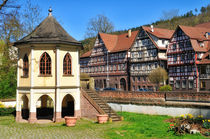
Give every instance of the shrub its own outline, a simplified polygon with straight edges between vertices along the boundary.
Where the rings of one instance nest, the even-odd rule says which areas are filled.
[[[5,116],[12,115],[13,114],[14,116],[15,112],[15,108],[0,108],[0,116]]]
[[[210,120],[203,120],[203,127],[207,129],[210,129]]]
[[[158,90],[163,91],[172,91],[172,87],[169,85],[165,85],[159,88],[161,89]]]

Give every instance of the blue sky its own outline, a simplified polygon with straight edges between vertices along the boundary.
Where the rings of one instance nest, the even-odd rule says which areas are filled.
[[[68,33],[76,39],[81,41],[84,37],[89,19],[94,17],[99,14],[103,14],[109,18],[114,24],[116,30],[122,30],[143,25],[146,24],[150,24],[160,19],[163,11],[168,11],[172,9],[179,9],[179,14],[183,14],[187,12],[196,8],[200,11],[200,7],[210,5],[210,0],[31,0],[33,3],[38,4],[41,8],[41,13],[44,19],[48,14],[48,10],[51,5],[53,11],[53,15],[60,23]],[[20,0],[24,3],[25,0]]]

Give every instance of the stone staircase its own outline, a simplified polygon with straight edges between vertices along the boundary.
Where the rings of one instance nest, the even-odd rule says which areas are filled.
[[[119,117],[116,112],[105,102],[101,99],[101,97],[97,94],[98,93],[92,90],[86,90],[88,89],[82,91],[85,91],[88,95],[98,106],[100,110],[100,114],[107,114],[109,117],[110,119],[111,117],[112,121],[121,121],[120,115]]]

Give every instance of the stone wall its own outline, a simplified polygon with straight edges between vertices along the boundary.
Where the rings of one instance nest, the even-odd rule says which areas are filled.
[[[148,114],[162,115],[179,116],[182,114],[192,114],[196,116],[202,114],[205,118],[210,118],[210,92],[197,92],[199,93],[193,92],[146,92],[135,92],[129,91],[131,92],[115,91],[100,91],[99,94],[112,108],[113,110],[118,111],[123,111],[139,113]]]
[[[80,104],[81,102],[81,117],[86,117],[91,119],[95,119],[97,118],[97,114],[98,114],[100,113],[91,101],[92,100],[87,99],[87,97],[85,97],[84,93],[86,92],[82,91],[81,92],[81,96],[80,94],[81,99]]]
[[[182,115],[183,114],[191,114],[195,116],[202,115],[206,118],[209,119],[210,117],[210,113],[209,108],[196,108],[184,107],[164,106],[146,105],[127,104],[112,103],[108,103],[112,108],[114,110],[119,112],[123,111],[130,112],[141,113],[145,114],[160,115],[178,116]]]

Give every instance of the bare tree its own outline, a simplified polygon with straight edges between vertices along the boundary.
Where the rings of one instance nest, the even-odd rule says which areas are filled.
[[[0,5],[0,10],[5,6],[8,0],[3,0],[1,4]]]
[[[0,0],[1,1],[0,4],[0,15],[8,15],[13,13],[9,12],[7,11],[10,11],[12,9],[17,9],[21,7],[15,3],[17,2],[14,2],[14,0]]]
[[[152,83],[156,84],[156,85],[159,89],[160,83],[165,82],[168,78],[168,76],[166,70],[161,67],[159,67],[151,71],[151,73],[149,75],[149,79]]]
[[[102,14],[98,15],[94,18],[91,18],[88,24],[86,33],[86,37],[94,37],[96,36],[98,32],[106,33],[113,32],[114,30],[114,26],[112,22],[104,15],[100,15]]]
[[[33,4],[32,5],[31,0],[26,0],[26,4],[24,8],[23,18],[24,20],[24,25],[25,33],[28,34],[32,32],[36,26],[37,25],[39,24],[42,18],[41,15],[41,7],[40,9],[39,5],[35,4]]]

